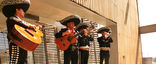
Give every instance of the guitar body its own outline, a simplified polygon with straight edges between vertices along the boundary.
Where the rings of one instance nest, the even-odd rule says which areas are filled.
[[[56,38],[56,44],[58,48],[58,49],[63,50],[63,51],[68,49],[71,44],[75,44],[77,40],[76,36],[77,36],[85,31],[82,31],[76,34],[72,33],[68,35],[58,38]],[[91,25],[88,30],[91,30],[95,28],[94,25],[95,24],[96,26],[96,23],[91,23]]]
[[[68,35],[67,35],[60,38],[56,38],[56,44],[59,49],[65,51],[63,50],[67,50],[69,48],[70,44],[75,44],[77,40],[77,38],[76,37],[71,39],[71,41],[67,40],[74,35],[73,33]]]
[[[42,41],[41,36],[42,38],[43,34],[39,29],[34,29],[34,30],[21,27],[21,26],[15,24],[13,29],[12,30],[13,34],[17,36],[20,40],[20,41],[16,39],[15,39],[11,36],[8,37],[14,42],[12,43],[14,43],[20,47],[28,51],[34,51],[37,47]]]

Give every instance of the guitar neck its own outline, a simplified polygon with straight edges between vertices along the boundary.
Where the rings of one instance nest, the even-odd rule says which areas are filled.
[[[69,37],[68,41],[69,40],[70,41],[74,38],[78,36],[80,34],[84,32],[85,31],[80,31],[82,32],[77,33],[73,36]]]
[[[83,30],[81,31],[73,36],[72,35],[71,39],[74,38],[80,34],[85,32]],[[90,26],[88,30],[90,31],[90,30],[94,29],[94,26]]]

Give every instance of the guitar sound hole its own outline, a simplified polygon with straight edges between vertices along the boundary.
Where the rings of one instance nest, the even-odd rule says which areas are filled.
[[[72,37],[68,37],[68,41],[70,41],[71,43]]]
[[[35,32],[37,31],[34,29],[30,29]]]
[[[35,36],[27,30],[24,30],[32,36]]]
[[[63,41],[62,39],[61,41],[63,45],[64,47],[65,45]]]

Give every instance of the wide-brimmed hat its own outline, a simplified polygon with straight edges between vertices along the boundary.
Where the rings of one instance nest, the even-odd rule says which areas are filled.
[[[106,32],[110,32],[112,30],[108,27],[103,27],[99,29],[98,29],[97,33]]]
[[[88,25],[87,23],[80,23],[80,24],[76,26],[76,30],[79,31],[82,29],[87,29]]]
[[[75,26],[76,26],[80,23],[81,19],[80,16],[76,15],[71,15],[67,17],[66,17],[62,20],[59,22],[62,24],[66,26],[67,26],[67,23],[70,22],[74,22]]]
[[[1,7],[3,14],[7,17],[13,16],[15,13],[15,9],[18,8],[22,8],[24,12],[26,12],[30,6],[30,0],[3,0],[1,4]]]

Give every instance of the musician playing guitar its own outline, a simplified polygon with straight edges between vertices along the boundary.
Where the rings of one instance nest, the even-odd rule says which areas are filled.
[[[21,19],[24,18],[25,13],[28,9],[30,5],[30,1],[28,0],[11,0],[13,1],[7,0],[5,0],[1,3],[5,5],[2,7],[2,11],[5,16],[7,17],[7,22],[6,20],[8,33],[7,35],[9,43],[9,50],[10,60],[9,64],[27,64],[27,50],[24,49],[20,47],[16,44],[15,44],[11,38],[10,40],[10,37],[14,37],[12,38],[19,41],[23,41],[21,40],[19,40],[21,39],[17,37],[12,30],[16,24],[17,25],[18,25],[22,27],[27,28],[33,29],[37,27],[38,26],[32,25],[31,24],[26,22]],[[41,29],[41,26],[38,27]]]
[[[66,26],[68,28],[61,29],[61,31],[55,34],[56,40],[57,41],[62,41],[60,42],[56,42],[56,43],[58,47],[59,48],[63,48],[60,46],[58,45],[63,43],[63,45],[61,46],[66,46],[66,42],[67,43],[67,47],[64,47],[68,49],[63,49],[64,51],[64,64],[70,64],[70,62],[73,64],[78,64],[78,51],[76,42],[71,43],[71,41],[73,40],[68,40],[68,38],[67,39],[62,37],[70,36],[68,35],[72,36],[76,33],[74,27],[78,25],[80,22],[80,17],[77,15],[72,15],[70,16],[69,16],[60,21],[61,23],[62,24]],[[63,40],[67,40],[69,41],[66,41],[62,42]],[[63,39],[58,39],[61,38]],[[68,46],[69,44],[69,48]]]

